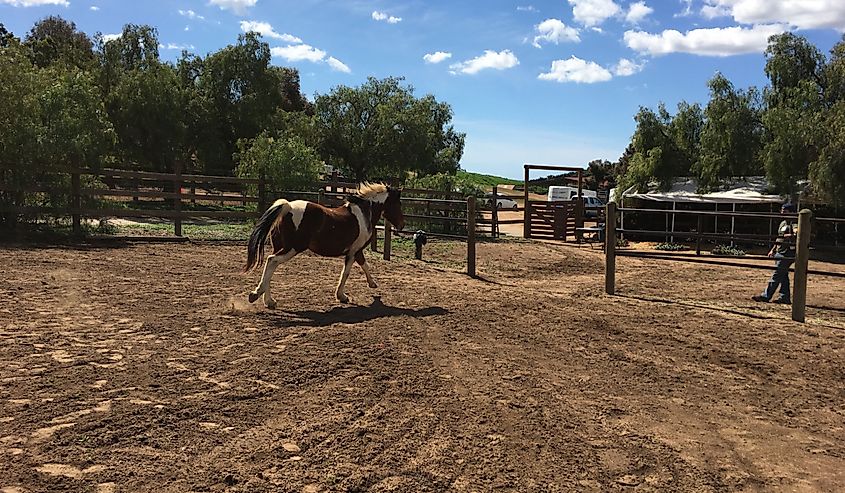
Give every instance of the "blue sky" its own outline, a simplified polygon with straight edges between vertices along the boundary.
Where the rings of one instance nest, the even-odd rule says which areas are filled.
[[[137,1],[97,0],[0,0],[0,23],[22,38],[36,20],[58,13],[88,33],[117,34],[125,23],[148,24],[158,28],[162,57],[174,61],[183,47],[202,56],[231,43],[247,28],[261,32],[274,51],[273,64],[296,67],[300,71],[303,91],[310,99],[338,85],[358,86],[368,77],[403,76],[419,96],[429,93],[453,106],[455,128],[467,134],[462,168],[520,179],[524,162],[580,166],[595,158],[615,161],[626,147],[635,128],[633,117],[639,106],[655,107],[662,100],[672,110],[680,100],[707,103],[706,81],[720,70],[738,87],[765,86],[763,53],[768,35],[789,30],[807,37],[826,54],[845,30],[845,0],[521,0],[515,1],[409,0],[405,1],[353,0],[158,0]]]

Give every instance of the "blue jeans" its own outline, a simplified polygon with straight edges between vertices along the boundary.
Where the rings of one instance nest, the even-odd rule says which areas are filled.
[[[770,300],[780,286],[780,294],[778,300],[788,302],[790,298],[789,269],[794,261],[794,257],[787,257],[780,253],[773,255],[776,260],[775,270],[766,288],[762,294],[762,296]]]

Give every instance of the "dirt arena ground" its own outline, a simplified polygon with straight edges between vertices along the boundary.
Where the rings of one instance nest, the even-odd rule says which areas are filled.
[[[238,275],[245,248],[215,244],[92,246],[72,248],[0,247],[0,492],[345,492],[514,491],[844,491],[845,480],[845,279],[810,278],[808,324],[791,323],[787,306],[753,304],[768,272],[619,258],[619,296],[604,296],[601,252],[587,248],[531,243],[479,244],[479,281],[460,274],[461,246],[428,249],[441,255],[425,263],[401,258],[388,263],[371,257],[379,288],[371,291],[356,267],[348,286],[354,304],[339,305],[332,294],[340,261],[302,256],[280,268],[274,281],[275,312],[244,302],[257,277]]]

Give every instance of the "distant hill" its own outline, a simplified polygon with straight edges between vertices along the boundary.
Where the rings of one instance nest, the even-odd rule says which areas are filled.
[[[482,188],[489,190],[495,185],[515,185],[515,189],[522,190],[523,181],[485,174],[464,171],[460,170],[457,175],[460,180],[470,182]],[[574,184],[572,178],[578,175],[577,173],[572,172],[563,174],[553,175],[545,177],[532,179],[529,182],[529,190],[534,193],[545,195],[550,185],[562,185],[577,186],[577,179]]]
[[[483,174],[459,170],[457,174],[459,179],[468,181],[475,184],[480,187],[487,188],[491,188],[496,185],[504,185],[508,184],[515,185],[520,185],[524,183],[520,180],[509,179],[493,175]]]

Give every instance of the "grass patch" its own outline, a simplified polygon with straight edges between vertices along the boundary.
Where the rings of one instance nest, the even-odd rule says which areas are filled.
[[[204,240],[247,240],[254,225],[247,223],[213,223],[193,224],[182,222],[182,235],[191,239]],[[115,230],[114,234],[120,236],[172,236],[174,232],[173,224],[169,222],[161,223],[136,223],[114,226]]]

